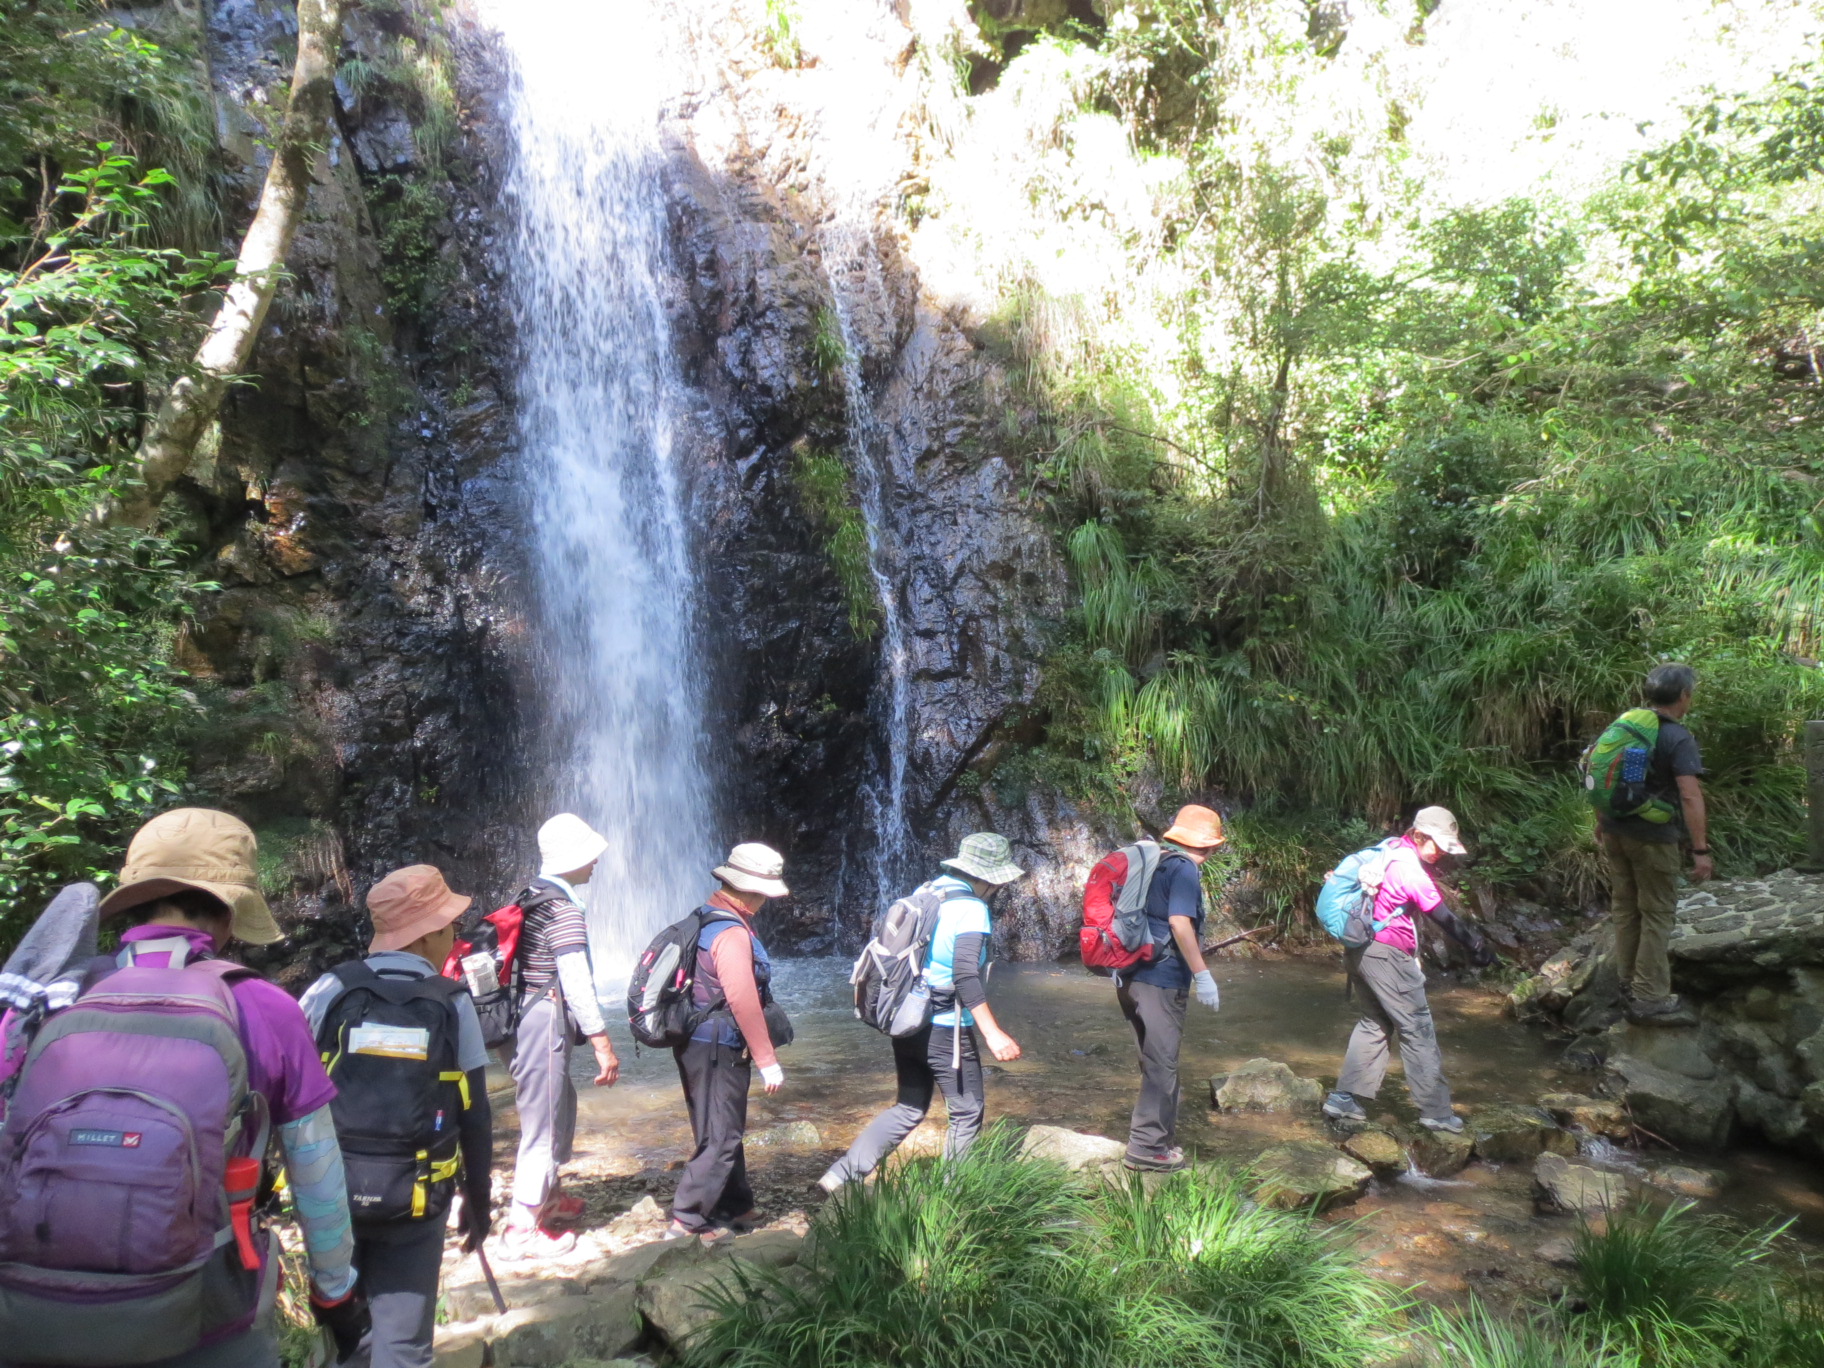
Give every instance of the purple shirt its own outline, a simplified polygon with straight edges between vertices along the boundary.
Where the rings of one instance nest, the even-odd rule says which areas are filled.
[[[294,1122],[327,1104],[337,1093],[324,1068],[314,1040],[298,1003],[280,987],[258,976],[235,980],[230,986],[241,1015],[241,1041],[247,1058],[249,1087],[266,1097],[273,1126]],[[182,936],[192,947],[191,959],[213,956],[213,941],[206,933],[185,927],[148,925],[132,928],[121,935],[122,944]],[[168,965],[169,954],[158,952],[141,955],[139,962],[151,968]],[[20,1061],[10,1057],[0,1062],[0,1080],[16,1072]]]

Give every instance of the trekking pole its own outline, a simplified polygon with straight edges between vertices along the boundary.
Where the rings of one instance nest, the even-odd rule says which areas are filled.
[[[1201,953],[1208,954],[1245,940],[1264,931],[1274,929],[1274,924],[1269,923],[1206,945],[1201,946]]]
[[[484,1248],[478,1242],[475,1252],[488,1289],[499,1314],[505,1314],[508,1309],[496,1277],[486,1257]]]

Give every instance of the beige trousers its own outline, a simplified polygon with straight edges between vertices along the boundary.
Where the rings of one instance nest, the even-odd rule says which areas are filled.
[[[1616,962],[1622,985],[1630,986],[1637,1002],[1657,1002],[1671,995],[1668,947],[1674,921],[1676,881],[1683,861],[1679,844],[1646,842],[1604,831],[1602,841],[1609,873]]]

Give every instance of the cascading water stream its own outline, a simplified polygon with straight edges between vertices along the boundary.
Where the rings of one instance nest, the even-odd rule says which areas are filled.
[[[599,976],[622,975],[654,930],[679,916],[701,892],[711,860],[712,802],[704,736],[703,659],[697,640],[697,600],[674,437],[687,406],[663,304],[666,270],[659,123],[666,101],[685,81],[684,57],[671,46],[659,0],[486,0],[487,13],[513,66],[508,105],[513,161],[506,179],[510,240],[508,275],[518,346],[518,422],[531,493],[530,558],[537,580],[543,690],[550,703],[547,741],[553,809],[574,809],[610,841],[590,886],[589,909]]]

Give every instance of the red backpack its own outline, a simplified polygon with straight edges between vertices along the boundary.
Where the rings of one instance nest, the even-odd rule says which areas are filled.
[[[529,889],[518,901],[479,918],[459,934],[442,969],[443,976],[466,984],[473,999],[486,1046],[498,1046],[516,1032],[520,996],[515,974],[516,954],[526,912],[545,899],[535,897]]]
[[[1108,855],[1093,867],[1084,894],[1083,924],[1080,930],[1080,951],[1085,968],[1104,976],[1152,960],[1154,952],[1145,912],[1148,893],[1162,854],[1159,844],[1148,837]]]

